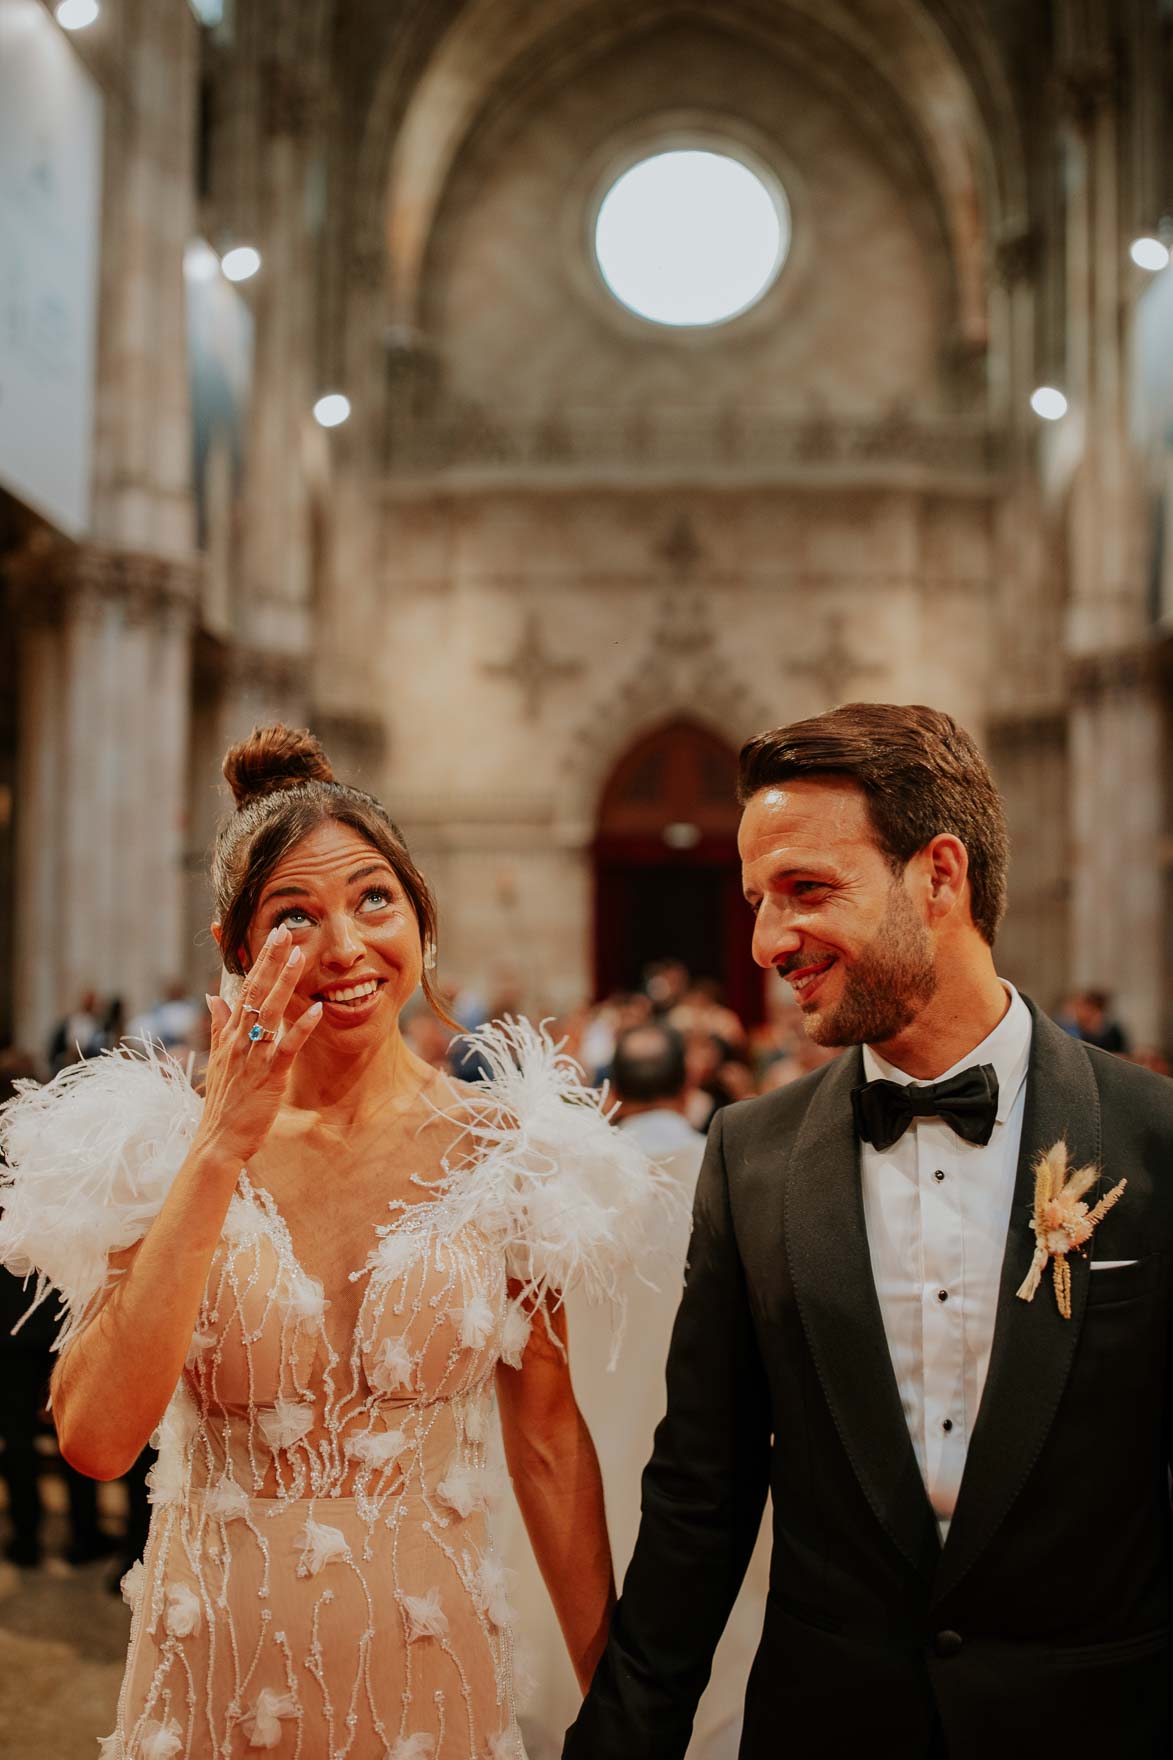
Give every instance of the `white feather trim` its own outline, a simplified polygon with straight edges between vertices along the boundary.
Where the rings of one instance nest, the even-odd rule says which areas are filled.
[[[687,1207],[677,1181],[645,1156],[631,1137],[611,1127],[605,1092],[588,1087],[578,1066],[545,1031],[524,1020],[507,1019],[486,1025],[467,1037],[492,1074],[474,1097],[462,1099],[447,1115],[462,1122],[471,1151],[464,1165],[450,1165],[444,1204],[456,1225],[473,1222],[505,1249],[509,1274],[521,1283],[527,1305],[581,1286],[591,1301],[609,1300],[617,1313],[615,1356],[622,1330],[624,1274],[633,1269],[645,1277],[657,1261],[680,1264],[687,1235]]]
[[[303,1549],[298,1566],[298,1576],[315,1576],[329,1563],[348,1558],[350,1554],[349,1544],[343,1532],[335,1527],[317,1522],[313,1517],[308,1517],[302,1533]]]
[[[422,1598],[404,1595],[400,1597],[408,1622],[408,1642],[414,1642],[430,1637],[444,1639],[448,1634],[448,1619],[442,1607],[438,1590],[432,1587]]]
[[[404,1737],[399,1738],[385,1756],[385,1760],[430,1760],[435,1751],[435,1738],[429,1733],[415,1733]]]
[[[267,1446],[274,1452],[289,1448],[306,1436],[313,1426],[314,1419],[312,1407],[307,1404],[278,1398],[273,1408],[260,1411],[258,1418],[258,1424]]]
[[[25,1082],[0,1111],[0,1209],[0,1262],[19,1277],[36,1276],[36,1303],[56,1288],[62,1297],[64,1324],[57,1341],[59,1349],[80,1329],[108,1280],[108,1256],[139,1242],[156,1216],[195,1136],[203,1107],[180,1065],[149,1045],[140,1052],[124,1048],[67,1068],[45,1086]]]
[[[125,1751],[120,1737],[117,1731],[108,1736],[99,1738],[99,1760],[124,1760]]]
[[[252,1711],[240,1720],[251,1749],[273,1749],[280,1745],[282,1738],[281,1721],[298,1717],[298,1704],[292,1694],[267,1687],[259,1692]]]
[[[171,1584],[167,1589],[164,1622],[167,1632],[172,1636],[180,1638],[199,1634],[202,1622],[202,1608],[198,1597],[187,1584]]]

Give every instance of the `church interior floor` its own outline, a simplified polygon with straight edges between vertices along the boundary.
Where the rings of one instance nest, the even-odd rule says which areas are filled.
[[[23,1570],[0,1560],[0,1754],[7,1760],[94,1760],[98,1737],[112,1730],[131,1617],[121,1597],[108,1591],[109,1560],[71,1568],[62,1558],[66,1540],[63,1488],[55,1475],[46,1475],[42,1482],[49,1511],[44,1534],[46,1561],[39,1570]],[[115,1531],[122,1521],[122,1495],[120,1486],[103,1486],[99,1503],[105,1525]],[[0,1527],[7,1532],[7,1517],[0,1517]]]

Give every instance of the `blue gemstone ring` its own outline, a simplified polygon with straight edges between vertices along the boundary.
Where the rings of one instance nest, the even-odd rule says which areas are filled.
[[[263,1026],[259,1020],[249,1030],[248,1037],[250,1041],[255,1042],[268,1038],[275,1038],[276,1034],[274,1030]]]

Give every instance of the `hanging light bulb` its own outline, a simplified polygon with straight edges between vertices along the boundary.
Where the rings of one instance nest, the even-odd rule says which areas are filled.
[[[262,260],[259,252],[251,246],[239,246],[227,251],[221,260],[221,268],[226,277],[233,282],[241,282],[254,276],[261,269]]]
[[[1033,392],[1030,399],[1031,409],[1041,418],[1050,421],[1060,420],[1066,413],[1068,408],[1067,397],[1055,387],[1041,386]]]
[[[313,417],[323,428],[333,428],[345,422],[351,413],[350,400],[342,393],[328,393],[319,398],[313,407]]]
[[[1170,251],[1160,239],[1152,236],[1143,236],[1134,240],[1130,248],[1131,259],[1139,267],[1150,272],[1159,272],[1166,268],[1170,261]]]
[[[97,0],[61,0],[55,10],[55,18],[62,28],[69,31],[79,31],[93,24],[99,16],[100,10]]]

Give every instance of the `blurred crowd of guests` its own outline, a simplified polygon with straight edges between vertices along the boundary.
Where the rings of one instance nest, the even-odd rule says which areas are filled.
[[[649,1153],[699,1160],[698,1147],[720,1107],[793,1081],[836,1055],[805,1037],[800,1011],[777,986],[766,1023],[750,1026],[727,1006],[715,979],[694,977],[680,960],[666,958],[649,966],[639,987],[572,1010],[549,1024],[595,1085],[608,1082],[620,1104],[619,1120],[639,1132]],[[126,1531],[112,1536],[99,1521],[95,1486],[70,1470],[53,1452],[51,1424],[45,1406],[55,1324],[53,1303],[47,1301],[14,1335],[12,1330],[28,1305],[29,1292],[0,1269],[0,1473],[7,1490],[6,1554],[13,1563],[33,1568],[41,1561],[44,1520],[41,1475],[56,1468],[64,1475],[70,1516],[66,1555],[74,1563],[111,1556],[111,1582],[141,1551],[148,1516],[145,1455],[128,1478]],[[58,1022],[41,1057],[10,1049],[0,1053],[0,1102],[19,1079],[47,1079],[72,1063],[128,1041],[148,1039],[189,1063],[198,1083],[208,1049],[208,1010],[177,981],[167,985],[155,1006],[127,1021],[121,1000],[84,991]],[[1134,1046],[1106,991],[1089,989],[1072,993],[1055,1010],[1055,1019],[1073,1036],[1168,1075],[1171,1063],[1158,1050]],[[412,1048],[431,1065],[474,1082],[486,1073],[473,1047],[418,1001],[405,1012],[404,1033]],[[485,991],[450,986],[445,1001],[466,1034],[492,1018],[535,1011],[517,975],[503,968]]]

